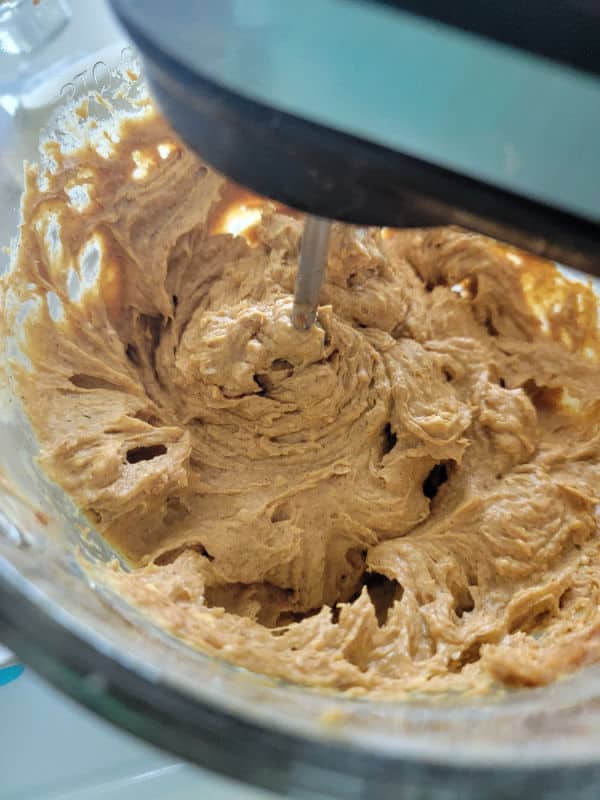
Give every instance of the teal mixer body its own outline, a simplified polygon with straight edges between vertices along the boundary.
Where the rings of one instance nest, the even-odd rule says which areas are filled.
[[[272,0],[204,0],[200,3],[113,0],[113,6],[141,51],[155,97],[182,137],[216,168],[254,190],[319,216],[366,224],[421,225],[457,222],[591,272],[600,272],[600,52],[593,39],[600,40],[600,18],[590,5],[568,2],[482,4],[454,2],[448,10],[443,3],[380,2],[376,0],[305,0],[301,3]]]

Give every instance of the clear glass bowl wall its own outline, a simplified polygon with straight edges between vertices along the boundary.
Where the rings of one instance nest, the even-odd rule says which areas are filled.
[[[548,688],[510,693],[499,699],[458,700],[449,697],[435,703],[419,697],[410,702],[375,702],[316,692],[255,675],[194,651],[157,630],[92,586],[74,554],[81,545],[87,558],[101,560],[114,556],[93,533],[84,543],[81,533],[89,528],[61,491],[47,483],[35,467],[35,442],[8,385],[0,386],[0,638],[47,678],[118,725],[202,765],[251,783],[300,797],[384,798],[397,796],[443,798],[517,797],[544,789],[544,797],[596,797],[600,779],[600,667],[589,668]],[[36,160],[39,135],[57,106],[86,92],[111,85],[134,53],[121,41],[74,65],[72,61],[26,94],[0,96],[0,244],[7,244],[17,231],[23,159]],[[11,354],[11,341],[0,342],[2,359]],[[8,254],[3,253],[0,271],[8,269]]]

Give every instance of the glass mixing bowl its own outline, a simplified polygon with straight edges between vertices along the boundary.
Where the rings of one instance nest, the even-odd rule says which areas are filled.
[[[0,373],[0,640],[51,682],[120,727],[193,762],[246,783],[300,798],[395,798],[444,800],[477,798],[597,798],[600,791],[600,666],[589,668],[546,688],[508,693],[500,698],[427,700],[419,697],[410,702],[377,702],[310,690],[260,676],[194,651],[155,628],[96,587],[75,553],[79,546],[91,562],[105,560],[113,555],[94,533],[81,537],[89,528],[65,495],[45,480],[35,465],[36,444],[18,403]],[[73,63],[23,96],[0,96],[0,235],[4,244],[16,233],[23,158],[35,159],[39,133],[57,104],[91,90],[110,91],[133,55],[124,41],[105,49],[74,69]],[[18,330],[13,339],[0,343],[3,359],[13,353]],[[8,269],[8,255],[4,255],[0,270]]]

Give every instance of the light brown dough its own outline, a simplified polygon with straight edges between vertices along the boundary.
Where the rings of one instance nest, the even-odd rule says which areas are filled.
[[[308,332],[296,332],[289,318],[302,221],[275,205],[265,204],[262,219],[246,237],[217,233],[232,188],[179,143],[156,112],[149,109],[124,123],[108,158],[88,142],[68,154],[49,144],[52,170],[28,166],[18,250],[2,291],[4,334],[15,330],[20,307],[29,302],[21,342],[30,364],[12,363],[13,382],[40,441],[40,463],[132,566],[109,577],[113,585],[159,624],[196,646],[256,671],[311,685],[384,695],[416,691],[482,691],[498,684],[538,685],[599,656],[600,346],[597,302],[590,287],[566,280],[553,266],[459,229],[396,231],[335,226],[317,326]],[[87,198],[72,191],[83,184]]]

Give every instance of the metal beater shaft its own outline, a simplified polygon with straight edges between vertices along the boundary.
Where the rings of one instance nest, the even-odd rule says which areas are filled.
[[[331,223],[328,219],[307,215],[305,220],[302,238],[299,265],[296,281],[292,317],[293,325],[300,330],[308,330],[315,322],[321,288],[326,266]]]

